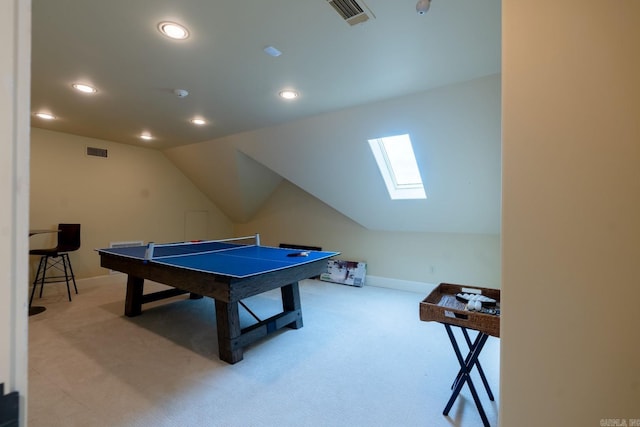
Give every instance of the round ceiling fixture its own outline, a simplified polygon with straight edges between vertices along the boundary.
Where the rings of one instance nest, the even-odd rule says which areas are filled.
[[[77,90],[84,93],[92,94],[97,92],[97,89],[89,85],[80,83],[76,83],[72,84],[72,87]]]
[[[146,141],[153,139],[153,137],[148,133],[142,133],[140,136],[140,138]]]
[[[299,94],[296,91],[292,90],[283,90],[279,92],[279,95],[281,98],[289,100],[297,98]]]
[[[56,117],[53,115],[48,113],[42,112],[37,112],[39,113],[35,113],[34,115],[42,119],[47,120],[54,120]]]
[[[196,125],[201,126],[205,125],[207,123],[206,120],[205,120],[201,118],[194,118],[190,120],[191,122],[192,123]]]
[[[179,40],[183,40],[189,37],[189,33],[187,29],[183,26],[174,22],[165,21],[158,24],[158,30],[164,35],[172,39]]]
[[[416,5],[416,11],[418,15],[422,15],[426,14],[430,7],[431,0],[418,0],[417,4]]]
[[[188,96],[189,94],[190,93],[186,90],[182,89],[174,89],[173,94],[179,98],[184,98]]]

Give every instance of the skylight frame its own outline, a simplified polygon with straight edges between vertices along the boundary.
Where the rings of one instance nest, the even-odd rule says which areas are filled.
[[[413,149],[411,139],[409,134],[403,134],[387,137],[375,138],[368,140],[368,142],[386,186],[389,195],[392,200],[423,199],[427,198],[419,167]],[[393,146],[389,144],[407,144],[405,156],[402,160],[401,164],[397,162],[397,153],[389,153],[388,148]],[[409,168],[409,175],[413,176],[416,181],[402,182],[405,179],[398,179],[402,175],[406,175],[406,170],[402,171],[403,164]]]

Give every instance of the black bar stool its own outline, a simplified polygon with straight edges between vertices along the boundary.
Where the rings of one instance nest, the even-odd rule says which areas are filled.
[[[72,282],[77,295],[78,292],[74,275],[69,256],[69,252],[77,251],[80,247],[80,224],[59,224],[58,231],[57,247],[45,249],[33,249],[29,251],[29,255],[37,255],[41,256],[33,286],[30,298],[30,306],[31,306],[38,283],[40,283],[40,297],[42,297],[44,283],[61,282],[63,278],[66,283],[67,287],[69,301],[71,301],[70,282]],[[59,273],[52,275],[46,273],[52,269]]]

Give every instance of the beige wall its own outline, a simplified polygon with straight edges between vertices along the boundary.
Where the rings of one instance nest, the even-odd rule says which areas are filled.
[[[80,223],[82,227],[82,248],[71,256],[74,271],[78,277],[94,276],[108,273],[98,265],[99,258],[93,249],[109,246],[110,242],[143,240],[162,242],[177,241],[192,237],[193,228],[201,228],[203,238],[230,237],[234,226],[160,151],[33,128],[31,140],[31,199],[30,228],[53,228],[60,222]],[[31,238],[31,247],[44,247],[56,243],[53,235],[38,235]],[[108,149],[108,159],[85,156],[86,146]],[[206,212],[204,226],[201,220],[201,212]],[[35,256],[31,265],[38,261]]]
[[[75,272],[80,278],[104,274],[94,249],[108,246],[110,242],[139,240],[164,242],[193,238],[185,232],[185,218],[192,212],[208,211],[208,229],[205,237],[214,238],[260,233],[264,244],[295,243],[314,245],[342,252],[344,258],[362,260],[368,262],[368,273],[391,286],[399,286],[398,281],[432,284],[446,281],[496,287],[500,285],[499,235],[476,234],[380,232],[367,230],[287,181],[283,182],[250,222],[234,225],[158,151],[34,128],[31,140],[31,201],[30,228],[53,228],[59,222],[78,222],[82,224],[82,249],[72,255]],[[29,240],[32,247],[44,247],[55,244],[55,235],[36,235]],[[89,157],[84,154],[86,146],[106,148],[109,154],[107,159]],[[429,286],[418,286],[417,290],[428,292]],[[33,273],[37,260],[34,256],[31,266]]]
[[[640,420],[640,272],[640,4],[637,0],[595,1],[576,0],[531,2],[503,0],[503,257],[500,420],[502,426],[600,426],[603,419]]]
[[[434,284],[446,281],[494,287],[500,286],[500,240],[498,235],[438,233],[389,232],[371,231],[366,229],[287,181],[284,181],[263,207],[250,222],[236,225],[236,235],[249,235],[259,232],[263,243],[273,245],[288,243],[317,246],[327,250],[340,251],[342,259],[366,261],[368,265],[367,275],[375,276],[375,283],[382,286],[405,287],[400,281],[418,282],[411,290],[428,292],[432,286],[419,284]]]

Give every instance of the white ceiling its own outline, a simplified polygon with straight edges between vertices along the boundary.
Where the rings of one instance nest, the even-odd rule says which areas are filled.
[[[33,126],[90,137],[163,149],[199,142],[421,91],[500,72],[500,0],[433,0],[430,11],[424,16],[417,16],[414,0],[367,0],[366,4],[376,18],[355,26],[348,25],[325,0],[153,0],[32,0],[32,112],[47,111],[58,117],[49,123],[33,117]],[[168,40],[156,30],[157,23],[164,20],[178,21],[189,28],[192,37],[184,41]],[[88,96],[74,92],[70,87],[73,82],[90,83],[98,88],[98,94]],[[285,102],[276,95],[283,88],[293,88],[301,92],[298,100]],[[204,116],[211,124],[197,128],[188,121],[194,116]],[[262,50],[272,44],[284,53],[278,58],[269,57]],[[143,143],[137,136],[144,131],[150,131],[156,139]],[[177,88],[189,91],[190,95],[181,100],[172,93]]]

